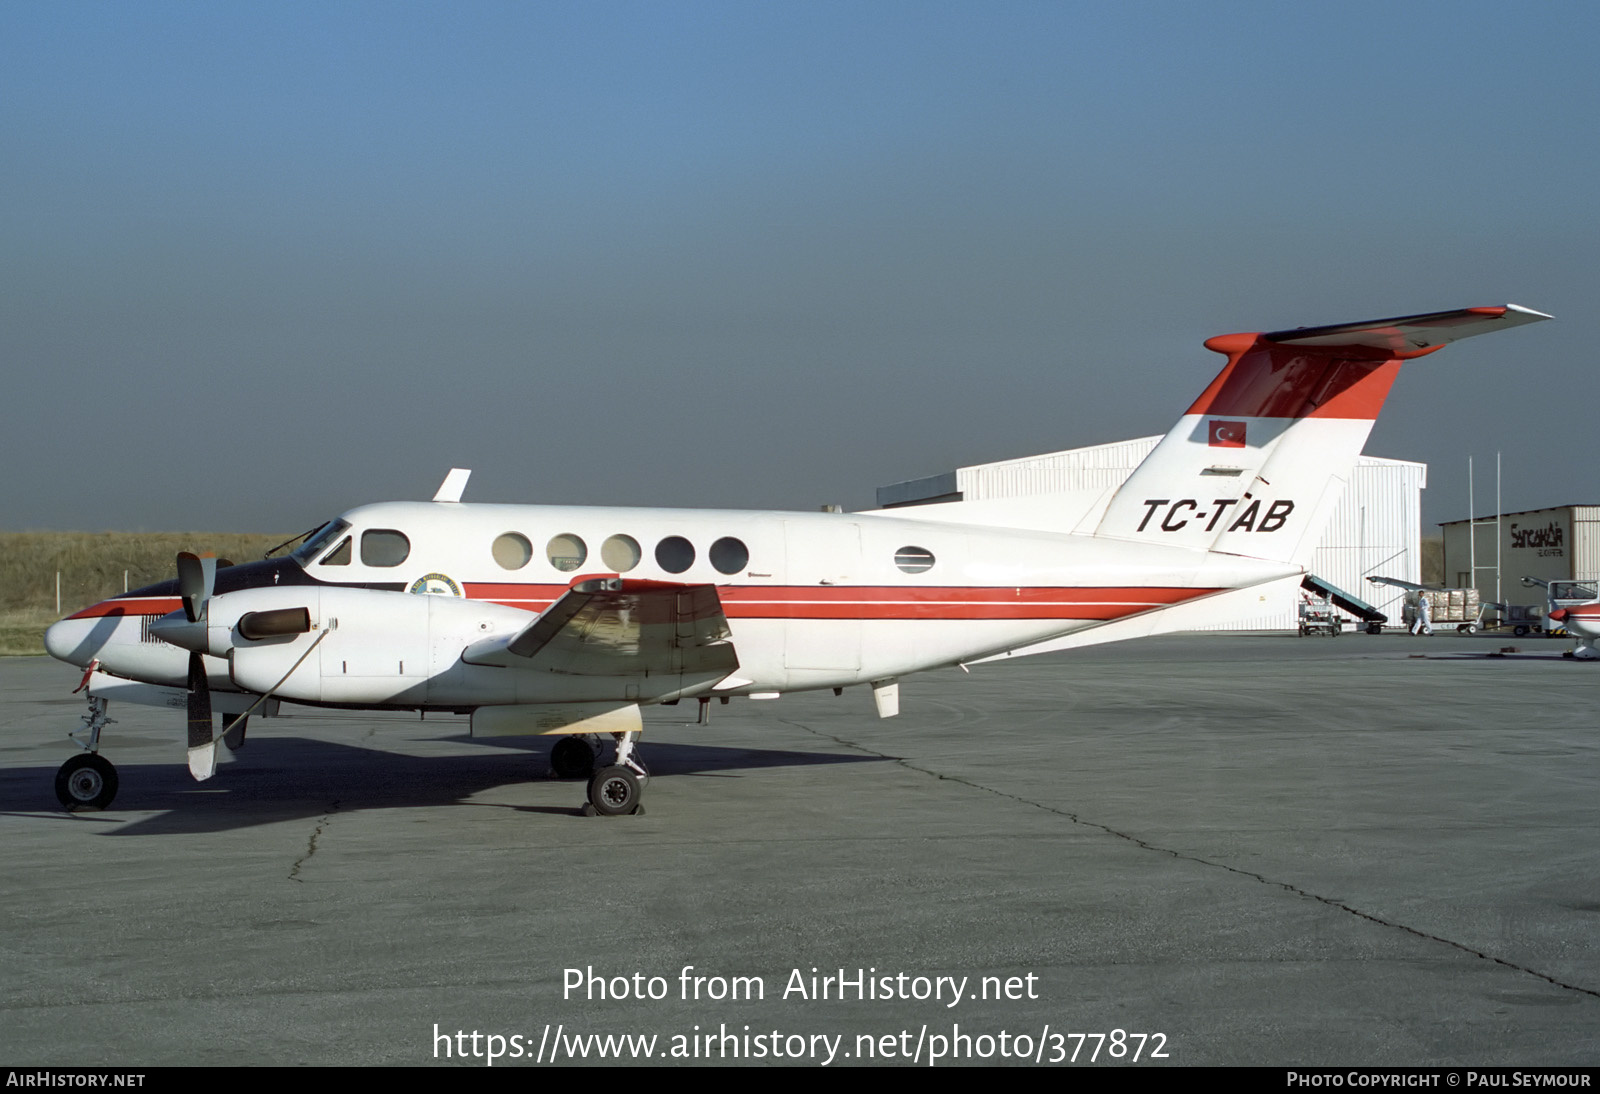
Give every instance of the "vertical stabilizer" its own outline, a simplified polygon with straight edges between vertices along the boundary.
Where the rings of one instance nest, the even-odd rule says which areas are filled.
[[[1333,326],[1217,336],[1204,344],[1228,359],[1223,369],[1113,497],[1095,533],[1102,537],[1153,542],[1305,565],[1316,546],[1403,361],[1430,353],[1455,340],[1550,317],[1510,304]]]

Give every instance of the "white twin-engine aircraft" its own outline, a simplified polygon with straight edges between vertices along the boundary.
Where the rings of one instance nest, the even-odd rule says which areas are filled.
[[[432,502],[362,505],[321,526],[286,556],[238,565],[183,553],[174,579],[100,602],[50,626],[45,639],[51,655],[86,669],[90,711],[74,738],[84,750],[59,769],[56,792],[67,809],[105,808],[117,792],[116,769],[97,752],[110,698],[187,708],[189,767],[198,780],[213,775],[217,740],[241,746],[249,713],[273,714],[279,701],[355,710],[390,709],[469,713],[474,736],[562,734],[550,758],[558,775],[591,775],[586,810],[611,815],[637,811],[645,773],[634,752],[645,705],[717,698],[772,698],[788,691],[870,685],[880,717],[898,713],[898,679],[914,672],[1249,618],[1271,585],[1298,582],[1402,362],[1466,337],[1547,318],[1511,304],[1334,326],[1218,336],[1205,343],[1228,362],[1124,485],[1097,498],[1066,495],[849,514],[462,504],[467,471],[453,469]],[[605,735],[616,741],[612,762],[594,770]]]

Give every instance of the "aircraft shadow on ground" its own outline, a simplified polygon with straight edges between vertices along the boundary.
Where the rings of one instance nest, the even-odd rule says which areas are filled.
[[[211,781],[195,783],[182,763],[117,765],[121,788],[110,810],[77,814],[76,818],[115,822],[128,812],[160,811],[158,816],[118,824],[104,834],[129,836],[223,831],[365,809],[433,807],[472,803],[466,800],[498,787],[530,782],[560,784],[572,806],[509,807],[561,815],[577,814],[585,798],[585,780],[551,780],[545,744],[530,745],[523,754],[492,753],[413,756],[312,739],[279,737],[252,740],[235,761],[221,765]],[[880,756],[688,744],[664,743],[645,746],[639,751],[654,780],[690,776],[735,777],[759,769],[888,761]],[[9,812],[61,810],[53,795],[55,768],[23,767],[0,773],[0,799]]]

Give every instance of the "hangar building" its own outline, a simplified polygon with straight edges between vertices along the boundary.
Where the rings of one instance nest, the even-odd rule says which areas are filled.
[[[1364,579],[1375,574],[1420,583],[1421,491],[1426,485],[1426,464],[1363,455],[1359,457],[1349,486],[1328,524],[1310,567],[1312,574],[1378,607],[1398,626],[1405,594],[1393,586],[1374,586]],[[1161,439],[1153,436],[967,467],[936,476],[892,484],[876,490],[879,508],[895,508],[935,503],[1104,490],[1120,486]],[[1224,629],[1297,629],[1299,600],[1288,593],[1264,605],[1263,615]]]
[[[1496,567],[1498,563],[1501,600],[1507,603],[1536,605],[1543,602],[1542,590],[1523,588],[1520,578],[1528,576],[1548,581],[1574,581],[1592,583],[1600,579],[1600,505],[1570,505],[1442,523],[1445,582],[1462,587],[1477,587],[1483,601],[1496,601]]]

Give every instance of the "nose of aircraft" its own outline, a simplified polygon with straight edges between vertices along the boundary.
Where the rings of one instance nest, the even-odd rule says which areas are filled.
[[[47,653],[58,659],[85,668],[95,656],[89,641],[95,620],[87,619],[65,618],[49,626],[45,633],[44,640]]]

